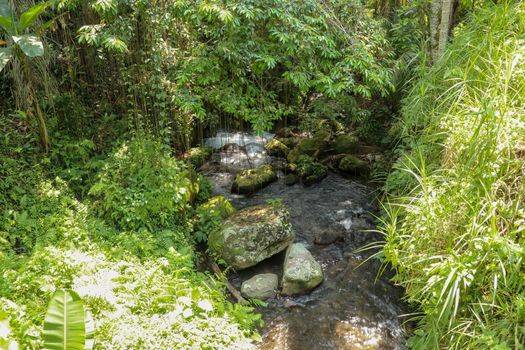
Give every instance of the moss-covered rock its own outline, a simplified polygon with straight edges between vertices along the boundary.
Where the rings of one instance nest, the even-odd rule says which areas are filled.
[[[289,295],[301,294],[311,290],[320,284],[323,280],[323,272],[321,267],[304,245],[300,243],[297,243],[290,246],[287,250],[283,269],[282,294]]]
[[[307,186],[311,185],[315,183],[319,182],[327,176],[328,172],[327,168],[323,165],[321,163],[317,162],[311,157],[304,155],[299,157],[297,164],[297,168],[296,172],[300,179],[303,184]]]
[[[368,173],[369,169],[368,163],[356,157],[351,155],[347,155],[340,160],[338,167],[340,171],[346,174],[353,175],[364,175]]]
[[[277,180],[277,174],[273,169],[271,165],[264,165],[260,167],[255,169],[250,169],[244,170],[237,174],[231,189],[232,193],[245,194],[249,194],[261,189],[265,187],[271,183]]]
[[[284,181],[285,185],[290,186],[291,186],[295,185],[298,181],[299,180],[295,174],[289,174],[285,177]]]
[[[301,140],[301,138],[297,137],[287,137],[283,138],[277,138],[277,140],[278,140],[285,145],[290,149],[292,149],[296,147],[297,145]]]
[[[214,210],[218,212],[223,219],[228,217],[235,213],[235,209],[230,202],[230,201],[223,196],[217,196],[210,199],[205,203],[200,206],[202,208],[206,210]]]
[[[183,156],[183,159],[187,161],[191,164],[196,168],[198,168],[204,164],[210,157],[212,153],[212,149],[208,147],[194,147],[185,152]]]
[[[326,150],[329,144],[330,136],[330,132],[325,130],[321,130],[315,134],[312,138],[306,139],[301,140],[294,149],[290,151],[287,157],[287,160],[292,163],[297,162],[298,158],[303,155],[313,156],[317,153],[322,152]]]
[[[272,139],[266,143],[264,147],[267,152],[270,156],[281,157],[286,157],[289,151],[289,148],[285,144],[280,141],[276,139]]]
[[[358,146],[359,141],[357,137],[351,134],[344,134],[336,137],[332,145],[332,148],[334,152],[338,154],[345,153],[352,153],[356,151]]]
[[[222,259],[235,269],[243,269],[254,265],[274,255],[287,248],[294,241],[289,212],[285,206],[276,204],[266,204],[242,209],[223,222],[222,229],[212,232],[208,239],[208,245],[212,253],[217,257]]]

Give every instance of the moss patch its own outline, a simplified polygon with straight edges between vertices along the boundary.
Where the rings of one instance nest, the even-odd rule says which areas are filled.
[[[359,141],[357,137],[351,134],[344,134],[335,138],[335,139],[332,145],[333,151],[338,154],[345,153],[352,153],[356,151],[357,150],[358,142]]]
[[[338,166],[339,170],[346,174],[359,175],[365,175],[369,170],[368,163],[356,157],[351,155],[347,155],[340,161]]]
[[[276,139],[272,139],[265,144],[265,148],[268,153],[270,156],[281,157],[286,157],[289,151],[289,148],[285,144],[280,141]]]
[[[303,155],[314,156],[318,152],[322,152],[326,150],[328,146],[330,137],[330,131],[322,130],[314,134],[313,138],[301,140],[293,150],[288,153],[287,159],[289,162],[294,163],[298,161],[299,157]]]
[[[252,193],[256,191],[265,187],[271,183],[277,180],[277,175],[273,169],[270,165],[264,165],[260,167],[255,169],[248,169],[240,172],[236,177],[232,186],[231,191],[234,193],[243,194],[247,194]]]

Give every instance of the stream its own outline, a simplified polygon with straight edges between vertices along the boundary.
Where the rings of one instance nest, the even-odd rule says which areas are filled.
[[[295,241],[304,243],[322,267],[325,279],[321,285],[308,294],[295,297],[278,297],[267,301],[268,307],[257,310],[263,315],[265,324],[261,331],[263,339],[257,348],[263,350],[277,349],[282,350],[353,349],[359,350],[380,349],[405,349],[406,338],[401,316],[408,311],[401,301],[402,291],[391,284],[386,275],[375,281],[380,265],[375,259],[362,264],[370,253],[355,251],[365,244],[381,238],[378,234],[364,231],[374,229],[373,213],[377,211],[373,188],[354,180],[346,179],[332,172],[321,182],[308,187],[300,185],[285,186],[282,173],[278,181],[250,196],[236,195],[229,193],[235,175],[230,166],[235,157],[230,154],[217,153],[210,163],[205,165],[201,171],[213,184],[215,194],[227,197],[237,209],[280,199],[291,210],[291,222],[296,236]],[[259,273],[273,272],[281,276],[284,257],[283,252],[251,268],[230,275],[230,282],[239,289],[242,282]]]

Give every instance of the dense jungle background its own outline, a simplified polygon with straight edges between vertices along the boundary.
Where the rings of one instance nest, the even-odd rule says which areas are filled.
[[[251,349],[260,345],[265,301],[231,297],[237,293],[225,276],[236,269],[206,244],[235,210],[226,196],[218,196],[204,169],[214,153],[234,146],[206,142],[218,135],[236,133],[265,139],[265,153],[282,160],[277,170],[274,163],[236,171],[232,191],[248,197],[277,179],[304,189],[315,188],[329,173],[372,188],[368,198],[380,208],[374,212],[374,239],[359,246],[370,254],[365,264],[377,264],[374,274],[386,273],[394,285],[402,286],[407,312],[400,316],[408,349],[525,349],[525,173],[525,4],[517,0],[136,0],[0,0],[0,349]],[[48,316],[55,309],[67,314],[56,293],[65,293],[82,308],[80,329],[64,336],[68,323]],[[365,349],[398,349],[382,343]],[[268,205],[282,205],[277,198]]]

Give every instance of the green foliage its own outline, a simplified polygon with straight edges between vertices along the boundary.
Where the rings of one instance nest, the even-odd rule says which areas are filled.
[[[174,221],[163,224],[156,218],[165,212],[151,211],[151,217],[144,215],[140,224],[126,225],[125,231],[118,228],[123,225],[93,206],[92,201],[76,199],[66,182],[53,174],[66,173],[67,167],[80,166],[84,158],[92,162],[90,146],[86,154],[65,154],[78,149],[66,141],[52,158],[58,164],[49,168],[49,161],[39,155],[35,138],[30,132],[24,133],[17,129],[19,124],[10,119],[0,118],[2,130],[0,154],[0,170],[6,181],[0,182],[0,199],[2,214],[0,218],[0,317],[5,312],[9,317],[0,319],[0,329],[10,329],[9,338],[0,340],[18,343],[21,349],[40,349],[44,347],[45,317],[50,299],[57,290],[74,290],[82,299],[93,320],[93,348],[98,350],[109,349],[135,350],[169,348],[176,344],[182,349],[203,348],[250,348],[254,326],[260,322],[260,315],[252,314],[253,308],[229,303],[223,293],[223,286],[209,275],[196,271],[194,248],[188,234],[198,216],[192,217],[188,193],[202,187],[203,181],[194,176],[188,176],[188,171],[159,145],[147,139],[129,141],[127,151],[120,148],[106,160],[98,172],[97,179],[135,179],[159,186],[174,179],[177,186],[186,186],[185,196],[171,198],[175,203],[168,214],[177,216]],[[124,187],[119,183],[122,197],[131,197],[138,190],[132,186]],[[107,202],[109,197],[101,196],[95,200]],[[115,171],[115,178],[107,174],[108,168]],[[50,169],[54,179],[49,180]]]
[[[310,185],[314,183],[318,182],[327,176],[328,172],[327,167],[320,163],[316,162],[313,158],[306,155],[301,155],[297,161],[297,166],[296,171],[302,182],[306,185]]]
[[[196,213],[197,221],[194,228],[194,232],[195,240],[199,243],[207,241],[207,238],[211,232],[220,229],[222,220],[233,214],[236,210],[227,199],[222,196],[216,196],[211,199],[197,208]]]
[[[119,62],[133,61],[137,66],[131,67],[122,64],[121,74],[128,88],[128,97],[140,113],[130,109],[131,114],[146,116],[145,123],[153,121],[155,129],[175,133],[180,143],[187,148],[191,139],[191,128],[197,120],[213,125],[212,115],[224,115],[248,122],[256,131],[270,129],[274,120],[305,110],[302,101],[309,101],[313,95],[322,95],[329,99],[345,99],[352,107],[343,114],[360,115],[359,102],[370,99],[373,95],[384,96],[392,91],[393,57],[381,22],[370,16],[359,1],[332,0],[325,2],[314,0],[295,2],[270,0],[258,1],[169,1],[153,6],[143,0],[131,2],[123,0],[92,1],[86,5],[99,16],[102,24],[87,24],[80,28],[78,38],[81,43],[112,51]],[[71,7],[79,1],[66,1]]]
[[[68,290],[57,290],[51,299],[44,323],[43,333],[44,347],[45,350],[86,350],[86,337],[85,314],[82,300],[76,292]]]
[[[122,145],[114,151],[100,172],[95,183],[89,192],[94,201],[93,208],[99,215],[122,230],[134,230],[147,229],[151,231],[155,229],[172,228],[183,224],[192,195],[190,172],[185,168],[184,164],[173,159],[159,142],[146,138],[138,137],[129,142]]]
[[[404,102],[403,117],[394,129],[401,140],[400,156],[396,171],[390,176],[387,185],[392,194],[401,193],[402,197],[394,197],[386,206],[383,230],[387,240],[382,255],[397,270],[395,280],[406,288],[408,301],[417,305],[421,313],[417,318],[419,326],[408,344],[415,349],[523,349],[525,342],[525,314],[523,310],[525,292],[524,263],[525,243],[523,236],[525,218],[523,205],[524,191],[525,80],[523,36],[525,32],[525,7],[523,2],[500,2],[475,11],[464,27],[458,28],[451,45],[440,62],[421,76]]]

